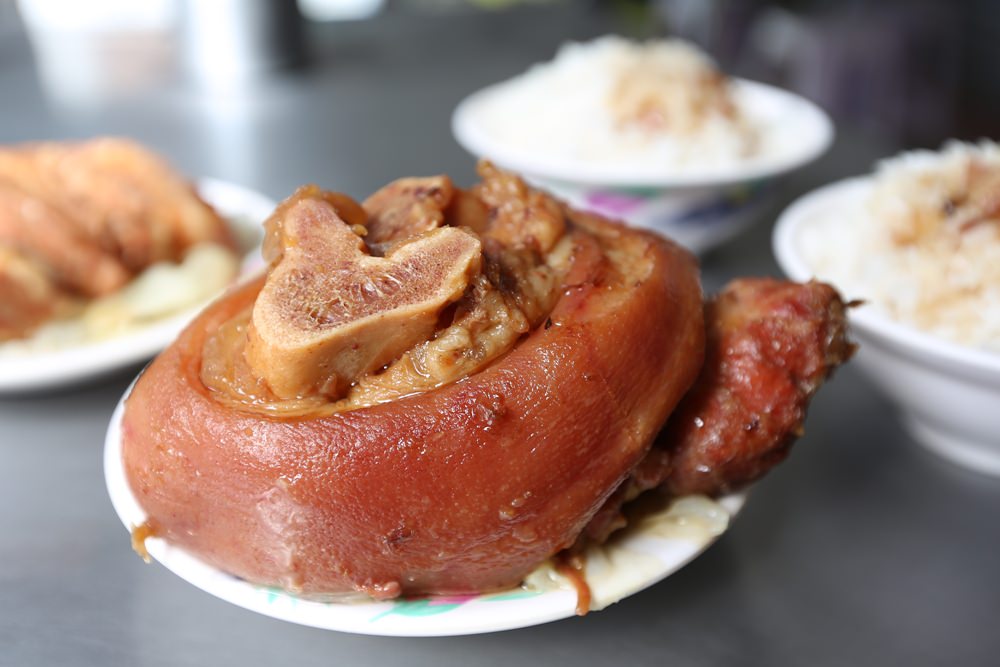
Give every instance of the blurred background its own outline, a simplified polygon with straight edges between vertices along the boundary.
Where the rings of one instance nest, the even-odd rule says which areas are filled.
[[[108,133],[133,136],[166,153],[188,173],[219,176],[284,195],[303,178],[294,161],[306,152],[325,152],[324,174],[311,175],[359,195],[400,174],[472,168],[451,139],[447,124],[451,108],[467,93],[552,57],[559,44],[612,32],[634,37],[673,35],[696,41],[731,74],[778,84],[820,103],[837,122],[840,140],[875,147],[884,155],[903,147],[936,146],[949,137],[997,136],[1000,113],[1000,3],[983,0],[862,1],[856,0],[393,0],[150,0],[140,3],[123,0],[0,0],[0,142],[77,137]],[[397,151],[377,133],[356,131],[362,125],[401,128],[414,134],[406,151]],[[377,87],[392,86],[406,105],[378,106]],[[294,128],[323,128],[312,138]],[[288,168],[273,168],[278,157]]]
[[[819,103],[838,125],[835,144],[822,159],[792,174],[756,224],[701,259],[707,292],[735,276],[781,273],[771,257],[771,222],[793,198],[834,180],[870,171],[875,161],[909,147],[936,147],[948,138],[1000,138],[1000,1],[988,0],[449,0],[0,0],[0,144],[113,135],[132,137],[160,153],[185,175],[230,180],[279,200],[307,181],[361,198],[400,176],[448,173],[461,185],[473,182],[475,160],[456,143],[450,128],[451,111],[467,95],[552,58],[561,43],[615,33],[629,37],[680,36],[699,44],[731,74],[777,84]],[[443,655],[460,664],[638,664],[637,656],[650,656],[649,664],[989,664],[1000,650],[992,625],[1000,610],[995,568],[997,485],[917,451],[894,418],[892,406],[848,366],[810,412],[809,443],[761,487],[726,540],[657,588],[591,618],[480,638],[386,641],[316,631],[255,617],[180,583],[163,568],[141,568],[107,502],[99,453],[110,412],[138,367],[81,390],[0,402],[4,460],[0,482],[10,500],[0,512],[4,615],[0,614],[0,664],[188,665],[277,663],[328,665],[334,655],[347,664],[441,665]]]

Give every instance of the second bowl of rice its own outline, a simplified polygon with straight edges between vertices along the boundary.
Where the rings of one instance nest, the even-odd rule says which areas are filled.
[[[452,117],[453,135],[466,150],[517,172],[575,206],[659,231],[700,252],[729,238],[757,217],[778,177],[813,160],[825,151],[834,136],[831,122],[819,108],[802,98],[768,85],[725,77],[706,54],[679,39],[637,43],[610,35],[588,43],[570,43],[561,48],[553,61],[537,65],[523,74],[474,93],[459,104]]]
[[[782,215],[774,230],[774,249],[779,264],[792,279],[818,278],[835,284],[847,298],[863,302],[851,312],[852,327],[861,346],[858,357],[862,370],[898,405],[906,428],[918,442],[954,461],[984,472],[1000,474],[1000,146],[990,142],[970,144],[952,142],[938,152],[916,151],[882,162],[873,176],[852,179],[829,185],[801,198]]]

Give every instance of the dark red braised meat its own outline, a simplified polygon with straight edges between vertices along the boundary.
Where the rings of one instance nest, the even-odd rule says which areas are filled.
[[[620,506],[644,491],[658,487],[671,496],[694,494],[716,495],[742,487],[762,476],[786,457],[794,441],[802,435],[809,400],[831,372],[853,354],[855,346],[847,340],[845,305],[833,287],[815,281],[803,284],[764,278],[734,280],[705,304],[706,359],[699,377],[661,431],[649,453],[593,519],[585,532],[590,540],[603,541],[613,531],[625,525]]]

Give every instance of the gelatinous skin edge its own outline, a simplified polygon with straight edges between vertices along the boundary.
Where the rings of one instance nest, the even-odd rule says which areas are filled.
[[[701,364],[703,327],[695,261],[688,253],[656,237],[609,225],[593,225],[602,243],[624,247],[652,262],[648,275],[623,294],[587,280],[570,285],[552,313],[553,327],[536,329],[515,350],[480,373],[440,389],[385,404],[316,419],[278,419],[231,410],[214,401],[199,380],[200,353],[206,332],[252,302],[261,281],[246,285],[209,308],[145,371],[128,401],[123,426],[124,461],[131,488],[167,539],[243,578],[302,592],[359,589],[378,597],[420,592],[455,593],[496,589],[514,584],[539,562],[570,544],[610,493],[644,455],[659,426],[693,380]]]

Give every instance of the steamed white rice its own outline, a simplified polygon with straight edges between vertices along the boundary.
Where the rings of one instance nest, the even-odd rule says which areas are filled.
[[[588,43],[568,43],[561,48],[552,62],[537,65],[527,72],[496,87],[477,109],[477,123],[495,140],[512,149],[591,164],[642,167],[733,166],[760,151],[760,130],[743,111],[738,97],[707,55],[685,41],[665,40],[640,44],[610,35]],[[624,122],[622,104],[640,105],[653,91],[658,98],[654,114],[658,123]]]
[[[895,320],[958,343],[1000,353],[1000,145],[985,141],[978,144],[950,142],[940,152],[916,151],[879,163],[870,197],[851,208],[832,210],[804,228],[800,240],[803,256],[819,277],[835,284],[850,298],[862,298]]]

